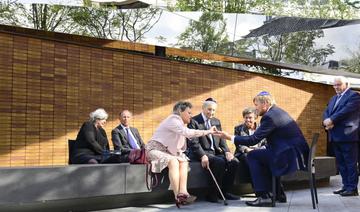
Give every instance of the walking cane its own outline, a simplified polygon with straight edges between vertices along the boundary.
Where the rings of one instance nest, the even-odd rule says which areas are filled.
[[[222,198],[224,202],[224,205],[228,205],[227,201],[222,192],[216,180],[216,179],[211,170],[209,166],[208,169],[217,187],[219,192],[220,192]]]

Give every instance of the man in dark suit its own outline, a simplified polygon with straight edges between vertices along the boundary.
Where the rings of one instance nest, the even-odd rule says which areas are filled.
[[[128,110],[123,110],[119,115],[120,124],[116,128],[112,130],[112,139],[113,145],[115,150],[120,150],[121,154],[122,162],[129,162],[128,157],[129,152],[130,154],[131,149],[139,149],[144,148],[144,143],[137,129],[133,127],[130,126],[130,122],[132,118],[132,113]]]
[[[333,148],[342,180],[343,185],[340,189],[333,192],[335,194],[339,194],[342,196],[357,196],[358,194],[357,186],[358,182],[357,165],[358,155],[359,131],[360,101],[360,94],[351,90],[348,82],[345,77],[335,77],[333,86],[337,94],[331,98],[323,115],[323,124],[328,133],[328,138]]]
[[[267,142],[267,148],[254,150],[248,153],[247,158],[253,182],[254,189],[257,199],[253,201],[247,201],[246,204],[250,206],[271,206],[270,192],[272,189],[272,184],[271,182],[272,176],[281,176],[295,171],[299,169],[305,169],[305,161],[307,161],[309,151],[309,147],[300,129],[294,120],[290,117],[288,113],[276,106],[273,98],[268,92],[264,91],[258,94],[253,100],[256,109],[256,113],[262,117],[259,128],[257,128],[253,135],[247,136],[232,136],[225,132],[218,132],[218,135],[232,141],[236,145],[242,145],[251,146],[259,143],[262,139],[266,138]]]
[[[190,149],[190,158],[192,159],[201,161],[202,167],[207,169],[210,167],[218,183],[221,187],[226,199],[233,200],[239,199],[239,197],[228,192],[229,191],[234,181],[239,162],[229,150],[225,140],[211,135],[208,135],[188,140],[188,145]],[[201,113],[193,117],[190,124],[187,126],[191,129],[198,129],[203,130],[210,129],[213,125],[219,130],[221,130],[221,125],[220,120],[214,117],[217,106],[216,100],[208,98],[203,104]],[[218,194],[215,183],[213,181],[209,172],[209,179],[212,184],[212,188],[205,199],[211,202],[218,202]]]

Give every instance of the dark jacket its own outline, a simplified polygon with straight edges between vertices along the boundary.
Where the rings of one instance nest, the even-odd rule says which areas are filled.
[[[277,176],[284,175],[296,171],[296,170],[305,168],[309,152],[309,147],[300,129],[295,121],[283,110],[275,105],[274,105],[264,114],[260,122],[260,126],[252,136],[235,136],[234,141],[235,145],[245,145],[250,146],[259,143],[262,139],[266,138],[267,142],[267,150],[271,151],[274,156],[271,165],[272,173]]]
[[[127,134],[124,129],[120,124],[119,126],[118,126],[112,130],[112,140],[114,147],[115,150],[121,150],[122,153],[129,153],[131,149],[127,136]],[[140,148],[144,148],[144,143],[137,129],[133,127],[130,127],[130,130],[134,136],[136,140],[138,145]]]
[[[355,142],[360,140],[359,135],[360,109],[360,94],[356,92],[349,89],[343,95],[335,108],[333,109],[334,105],[336,101],[336,95],[331,98],[325,111],[324,110],[323,119],[324,121],[327,117],[331,119],[334,125],[334,127],[328,131],[328,138],[330,142]]]
[[[223,154],[230,151],[227,145],[225,140],[215,136],[210,135],[206,135],[206,136],[197,137],[197,138],[188,139],[187,142],[190,154],[190,157],[195,159],[200,160],[203,155],[214,154],[214,155]],[[191,121],[188,125],[188,128],[192,129],[207,130],[206,125],[201,113],[198,115],[193,117]],[[221,131],[222,130],[220,120],[216,119],[217,118],[213,118],[210,120],[211,126],[216,126],[217,129]],[[211,141],[209,136],[212,136],[214,141],[214,150],[211,149]]]
[[[109,144],[107,138],[107,136],[105,130],[101,128],[97,129],[96,128],[93,122],[88,121],[83,123],[77,136],[76,140],[74,144],[74,148],[72,153],[72,157],[77,157],[83,155],[99,155],[101,156],[104,149],[109,150]]]
[[[241,124],[235,127],[234,128],[234,135],[243,136],[250,136],[249,129],[245,124]],[[237,145],[236,148],[234,155],[237,156],[241,155],[245,153],[244,150],[245,145]],[[266,139],[263,139],[257,144],[253,146],[249,146],[252,147],[253,149],[266,148]],[[255,123],[255,129],[256,129],[260,126]]]

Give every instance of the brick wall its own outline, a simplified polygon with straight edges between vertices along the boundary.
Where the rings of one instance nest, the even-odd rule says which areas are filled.
[[[274,95],[279,106],[287,110],[292,117],[297,120],[307,139],[315,132],[321,132],[318,155],[324,155],[326,151],[326,138],[321,126],[321,114],[333,91],[331,87],[321,84],[251,73],[204,65],[173,61],[144,54],[144,55],[103,48],[89,47],[84,45],[31,37],[0,32],[0,166],[5,167],[15,166],[60,165],[67,164],[68,157],[67,140],[76,138],[79,127],[88,117],[89,113],[99,107],[103,107],[109,114],[106,130],[109,140],[112,129],[118,125],[117,115],[123,109],[129,109],[134,113],[133,126],[138,128],[145,142],[149,139],[161,120],[171,113],[173,104],[179,100],[189,100],[194,104],[193,115],[198,114],[203,100],[211,96],[219,102],[217,117],[221,119],[224,130],[232,132],[234,126],[242,120],[241,114],[243,107],[252,106],[252,97],[263,89],[269,91]]]

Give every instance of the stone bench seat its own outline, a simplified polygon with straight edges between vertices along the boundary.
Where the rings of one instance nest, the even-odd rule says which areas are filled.
[[[149,192],[145,183],[145,165],[115,164],[98,164],[96,165],[77,165],[46,167],[30,167],[0,168],[0,208],[7,211],[19,211],[19,209],[32,211],[38,207],[45,208],[54,211],[63,209],[76,211],[101,209],[164,202],[170,198],[168,187],[169,185],[167,176],[164,176],[161,185]],[[191,162],[188,183],[189,190],[202,190],[208,188],[207,174],[199,162]],[[316,173],[317,179],[328,179],[336,174],[335,159],[332,157],[316,157]],[[252,191],[240,190],[244,187],[251,188],[249,183],[248,174],[243,171],[241,164],[234,185],[234,189],[239,188],[241,193],[247,193]],[[288,182],[308,180],[308,176],[306,172],[298,172],[283,177],[283,181]]]

